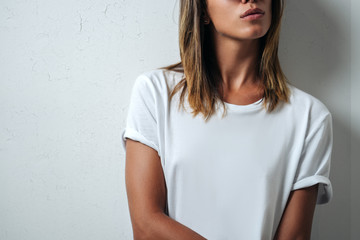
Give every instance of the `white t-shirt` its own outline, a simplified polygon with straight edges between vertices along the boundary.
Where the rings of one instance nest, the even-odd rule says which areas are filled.
[[[178,109],[180,92],[179,90],[169,104],[168,98],[172,89],[184,75],[178,72],[155,69],[140,74],[133,85],[127,119],[127,126],[121,131],[122,145],[125,151],[125,138],[136,140],[156,150],[160,157],[167,188],[168,216],[190,228],[204,237],[211,240],[258,239],[272,239],[280,222],[290,191],[311,186],[320,183],[317,199],[317,204],[329,203],[333,193],[329,178],[332,147],[332,117],[325,105],[309,94],[289,84],[291,92],[290,103],[281,103],[274,112],[268,114],[262,106],[261,100],[248,105],[238,105],[226,103],[228,114],[221,120],[222,107],[206,124],[201,113],[194,118],[185,96],[185,106],[188,110]]]

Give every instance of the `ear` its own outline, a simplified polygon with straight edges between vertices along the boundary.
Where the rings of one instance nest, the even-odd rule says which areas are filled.
[[[205,11],[207,10],[202,10],[201,19],[201,21],[205,24],[209,24],[210,22],[210,17],[209,17],[207,12]]]

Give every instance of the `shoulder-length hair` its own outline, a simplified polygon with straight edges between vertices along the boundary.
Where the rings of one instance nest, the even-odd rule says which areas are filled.
[[[180,0],[179,31],[179,44],[181,61],[171,65],[158,68],[160,69],[171,70],[184,73],[184,78],[175,86],[170,95],[170,101],[177,91],[182,89],[180,99],[179,108],[184,106],[184,98],[186,91],[188,94],[188,102],[192,110],[193,117],[202,112],[206,122],[216,110],[216,104],[219,99],[226,112],[226,108],[222,97],[218,91],[221,86],[221,78],[215,58],[208,26],[203,24],[203,13],[206,8],[206,0]],[[257,73],[261,80],[262,87],[264,88],[264,97],[263,106],[269,112],[273,111],[280,101],[288,102],[290,93],[288,82],[280,66],[278,55],[278,50],[281,20],[284,7],[284,0],[272,0],[272,14],[271,25],[268,31],[260,40],[260,44],[259,59],[257,69]]]

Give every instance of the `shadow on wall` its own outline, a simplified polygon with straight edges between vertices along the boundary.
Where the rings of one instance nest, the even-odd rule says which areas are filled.
[[[316,97],[326,105],[332,114],[334,131],[334,142],[330,177],[333,187],[334,195],[332,200],[328,205],[317,206],[314,219],[312,239],[350,239],[350,143],[350,44],[349,29],[340,26],[346,26],[344,22],[351,10],[345,8],[340,14],[334,1],[311,1],[307,0],[299,1],[293,1],[286,1],[286,6],[283,18],[279,51],[280,60],[285,73],[290,83]],[[356,137],[358,144],[360,139]]]

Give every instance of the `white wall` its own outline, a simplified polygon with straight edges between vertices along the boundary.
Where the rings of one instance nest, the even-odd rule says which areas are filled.
[[[350,0],[337,1],[333,0],[320,0],[314,1],[306,0],[300,1],[288,0],[286,11],[283,21],[283,28],[280,46],[281,63],[290,82],[321,100],[329,109],[333,116],[334,136],[334,146],[330,177],[333,187],[334,197],[329,204],[317,206],[313,225],[312,239],[350,239],[350,186],[351,182],[350,169],[350,160],[351,130],[350,126],[351,116],[351,97],[350,86],[351,82],[350,65]]]
[[[350,187],[351,195],[351,202],[350,206],[351,212],[351,239],[360,239],[360,208],[359,204],[360,200],[360,161],[360,105],[360,54],[360,17],[359,13],[360,7],[360,1],[356,0],[352,0],[351,5],[352,9],[351,13],[351,34],[352,32],[351,57],[352,68],[351,75],[351,189]]]
[[[0,127],[0,240],[79,239],[133,239],[126,197],[124,176],[125,156],[120,144],[120,129],[124,126],[132,84],[138,73],[175,62],[179,59],[177,38],[178,10],[178,0],[137,1],[123,0],[56,1],[52,0],[1,0],[0,5]],[[334,191],[334,198],[330,204],[317,207],[313,227],[313,239],[350,239],[350,233],[354,240],[359,238],[359,209],[358,205],[359,159],[360,120],[359,107],[359,69],[355,66],[350,72],[350,0],[340,1],[333,0],[303,1],[288,0],[286,16],[284,20],[280,54],[285,73],[293,84],[321,99],[333,114],[335,141],[331,175]],[[359,17],[354,16],[353,23],[360,21]],[[353,51],[360,51],[355,43]],[[360,63],[357,57],[352,63]]]

